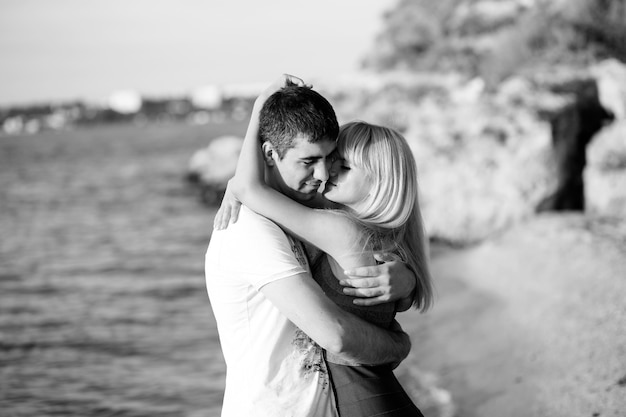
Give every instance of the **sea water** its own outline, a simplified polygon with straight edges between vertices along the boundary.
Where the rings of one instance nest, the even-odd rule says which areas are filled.
[[[188,160],[195,150],[207,145],[212,138],[226,134],[244,135],[243,123],[196,126],[175,123],[140,127],[130,124],[47,132],[24,136],[0,136],[0,408],[2,416],[218,416],[222,401],[225,367],[204,283],[203,259],[211,234],[214,210],[201,205],[196,191],[184,181]]]

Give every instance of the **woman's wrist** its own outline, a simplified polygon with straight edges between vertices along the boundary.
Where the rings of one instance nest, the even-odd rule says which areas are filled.
[[[262,92],[255,100],[253,106],[253,111],[260,112],[263,106],[269,97],[265,92]]]

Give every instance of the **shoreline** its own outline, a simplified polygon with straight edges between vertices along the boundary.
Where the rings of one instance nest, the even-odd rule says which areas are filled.
[[[424,385],[434,386],[435,397],[441,389],[439,405],[425,404],[425,416],[487,417],[492,416],[618,416],[626,407],[625,369],[626,353],[620,346],[626,346],[626,336],[623,331],[626,317],[623,301],[626,291],[626,281],[618,279],[626,268],[626,243],[623,220],[592,219],[581,214],[539,216],[479,245],[464,249],[435,250],[432,260],[437,296],[435,307],[424,316],[414,312],[399,315],[400,324],[412,337],[413,347],[410,355],[396,372],[409,389],[424,390]],[[444,402],[446,390],[450,395],[450,402]]]

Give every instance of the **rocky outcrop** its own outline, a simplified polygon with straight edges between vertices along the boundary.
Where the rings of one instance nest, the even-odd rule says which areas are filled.
[[[356,118],[393,127],[403,132],[414,152],[418,165],[422,210],[430,237],[457,243],[467,243],[480,240],[522,219],[534,214],[536,205],[556,187],[556,174],[552,159],[551,133],[549,123],[540,117],[533,102],[527,102],[528,97],[538,98],[537,89],[529,80],[519,79],[511,80],[496,94],[487,94],[480,79],[464,80],[460,77],[443,76],[438,77],[431,74],[425,77],[414,76],[412,84],[407,78],[392,76],[376,91],[368,91],[368,100],[363,100],[363,95],[345,95],[333,101],[342,122]],[[564,103],[549,93],[541,103],[553,102]],[[398,79],[403,81],[400,85],[395,84]]]
[[[590,214],[626,217],[626,66],[614,59],[608,59],[590,66],[588,74],[589,78],[577,87],[572,82],[553,87],[553,90],[563,93],[578,92],[570,103],[562,108],[561,113],[553,113],[551,119],[555,152],[555,159],[557,163],[560,183],[556,193],[543,203],[551,202],[556,209],[585,208]],[[607,126],[607,122],[613,120],[613,124]]]
[[[626,119],[622,119],[599,134],[588,147],[587,152],[588,163],[584,173],[586,210],[597,215],[626,218]]]
[[[234,174],[238,157],[243,141],[241,138],[234,136],[222,136],[212,140],[207,147],[201,149],[195,152],[190,159],[187,174],[188,181],[198,185],[200,189],[202,201],[209,205],[219,203],[226,188],[227,182]]]
[[[590,72],[593,78],[597,81],[598,85],[600,101],[605,108],[611,111],[617,120],[626,119],[626,65],[615,59],[608,59],[597,63],[590,67]]]
[[[518,75],[539,65],[553,66],[565,63],[583,68],[597,60],[615,56],[626,61],[626,2],[622,0],[608,1],[586,0],[564,1],[542,0],[456,0],[452,1],[400,0],[385,13],[381,32],[363,62],[366,67],[382,70],[397,69],[409,69],[413,71],[460,72],[470,76],[478,76],[498,82],[512,75]]]
[[[612,108],[618,109],[622,102],[614,99],[611,110],[606,109],[603,94],[607,87],[599,88],[600,80],[594,72],[555,67],[529,75],[509,78],[494,90],[488,90],[482,78],[464,79],[461,75],[382,74],[376,87],[371,82],[362,91],[331,95],[341,122],[358,119],[391,126],[403,132],[413,149],[419,169],[423,215],[431,237],[460,244],[479,241],[541,211],[558,210],[583,210],[586,201],[583,174],[586,162],[586,147],[613,117]],[[611,75],[619,72],[612,68]]]
[[[584,190],[583,171],[586,164],[586,148],[593,137],[607,123],[613,120],[613,114],[604,108],[600,102],[596,80],[591,78],[569,80],[549,86],[554,93],[570,95],[572,100],[549,116],[552,137],[553,155],[557,171],[557,186],[553,193],[545,197],[537,207],[538,211],[584,210]]]
[[[412,144],[420,166],[424,216],[432,236],[460,243],[480,240],[539,211],[583,210],[588,203],[592,212],[621,213],[621,170],[593,166],[586,170],[587,147],[612,119],[621,120],[626,116],[626,28],[623,24],[626,11],[626,1],[465,0],[438,2],[423,0],[400,0],[385,14],[381,32],[363,64],[367,68],[379,71],[388,79],[380,88],[351,96],[341,95],[337,112],[347,120],[355,118],[392,126],[402,131]],[[411,73],[417,81],[412,82],[397,76],[398,72]],[[613,129],[606,135],[618,135]]]
[[[488,90],[482,78],[467,79],[459,75],[391,73],[353,78],[350,89],[321,83],[320,91],[331,100],[341,123],[356,119],[391,126],[402,132],[410,143],[418,164],[422,210],[431,238],[461,244],[479,241],[534,215],[537,211],[582,210],[587,206],[592,212],[619,215],[624,212],[624,164],[623,128],[612,129],[605,127],[614,112],[619,121],[626,104],[626,95],[614,94],[607,99],[604,93],[619,87],[624,68],[613,63],[598,64],[593,71],[573,71],[566,68],[553,68],[526,76],[510,77],[495,90]],[[201,184],[203,200],[211,205],[218,202],[228,180],[233,174],[242,141],[238,137],[217,138],[206,148],[197,152],[190,163],[190,177]],[[594,138],[598,131],[603,139],[596,147]],[[588,154],[592,165],[586,168]],[[589,143],[593,150],[587,151]]]
[[[503,27],[509,26],[518,20],[520,15],[525,12],[534,1],[505,1],[481,0],[474,2],[464,2],[459,4],[453,11],[451,17],[448,22],[448,28],[455,33],[465,36],[492,32]]]

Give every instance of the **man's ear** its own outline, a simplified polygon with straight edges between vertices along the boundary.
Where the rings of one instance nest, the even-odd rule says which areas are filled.
[[[274,160],[278,155],[272,144],[268,141],[264,142],[263,141],[262,147],[263,157],[266,164],[271,167],[275,165],[275,161]]]

